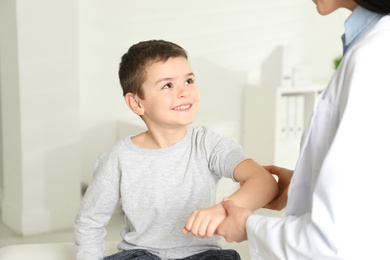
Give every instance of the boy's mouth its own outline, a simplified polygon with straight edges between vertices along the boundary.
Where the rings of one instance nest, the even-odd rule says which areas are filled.
[[[178,111],[186,110],[190,108],[191,106],[191,104],[186,104],[188,105],[183,105],[173,108],[173,110]]]

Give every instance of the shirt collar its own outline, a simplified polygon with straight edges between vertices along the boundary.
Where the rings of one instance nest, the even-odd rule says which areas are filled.
[[[376,13],[370,11],[358,5],[351,14],[345,22],[344,27],[345,25],[345,33],[342,37],[343,45],[343,53],[345,53],[350,45],[355,42],[357,38],[374,25],[383,15]]]

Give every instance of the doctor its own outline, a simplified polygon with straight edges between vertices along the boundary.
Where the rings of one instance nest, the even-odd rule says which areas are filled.
[[[341,7],[353,11],[345,23],[345,32],[343,36],[344,56],[332,80],[318,99],[310,126],[303,138],[301,153],[289,189],[288,186],[292,171],[274,166],[267,168],[280,177],[281,195],[269,206],[275,209],[282,208],[288,198],[285,218],[278,218],[254,215],[249,211],[238,207],[230,200],[222,202],[229,216],[218,228],[217,233],[224,236],[227,241],[240,241],[249,239],[251,259],[279,259],[298,260],[343,259],[353,260],[360,259],[390,259],[390,218],[389,214],[390,188],[390,15],[390,0],[314,0],[320,15],[326,15]]]

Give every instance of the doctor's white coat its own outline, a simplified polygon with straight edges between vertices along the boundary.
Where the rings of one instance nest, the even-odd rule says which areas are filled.
[[[390,191],[389,187],[390,181],[390,16],[385,16],[350,47],[330,83],[318,99],[310,126],[302,140],[301,154],[290,186],[286,218],[276,218],[253,215],[247,220],[247,231],[252,259],[320,260],[325,259],[390,259]]]

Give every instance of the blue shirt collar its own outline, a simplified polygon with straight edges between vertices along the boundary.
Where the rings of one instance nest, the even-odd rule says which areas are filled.
[[[343,45],[343,53],[344,55],[350,45],[355,42],[357,38],[373,26],[378,20],[384,16],[381,14],[375,13],[368,10],[360,6],[357,6],[345,22],[344,27],[345,25],[345,33],[342,37]]]

